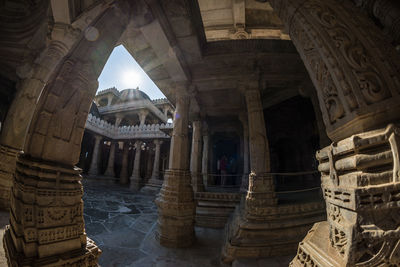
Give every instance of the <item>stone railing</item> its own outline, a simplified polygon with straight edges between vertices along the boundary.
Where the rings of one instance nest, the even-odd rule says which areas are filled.
[[[170,103],[167,98],[161,98],[159,99],[155,99],[151,100],[152,103],[156,105],[159,104],[165,104]]]
[[[90,114],[89,114],[87,119],[85,128],[95,133],[109,138],[114,140],[127,139],[143,139],[166,138],[170,138],[169,136],[159,129],[172,129],[173,127],[172,123],[163,124],[159,124],[128,126],[116,127],[113,125]]]
[[[109,88],[99,91],[96,96],[97,96],[108,93],[108,92],[112,92],[114,95],[119,96],[120,94],[118,90],[114,87],[110,87],[112,88]]]
[[[155,106],[152,102],[152,101],[145,99],[141,100],[138,100],[127,102],[116,104],[114,105],[98,107],[100,113],[103,114],[115,113],[123,111],[137,110],[142,109],[146,109],[148,110],[156,116],[163,121],[167,122],[167,116],[156,107]]]

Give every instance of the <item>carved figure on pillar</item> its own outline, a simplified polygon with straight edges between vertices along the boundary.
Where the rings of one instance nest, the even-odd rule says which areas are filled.
[[[189,98],[187,92],[186,83],[177,83],[175,88],[176,102],[174,125],[170,148],[170,154],[169,169],[165,172],[164,181],[159,196],[156,200],[159,215],[156,236],[161,245],[169,247],[186,247],[191,245],[195,239],[194,228],[195,205],[191,183],[191,178],[189,170],[188,152],[188,126]]]

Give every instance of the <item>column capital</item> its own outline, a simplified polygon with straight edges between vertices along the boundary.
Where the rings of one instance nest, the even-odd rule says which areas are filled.
[[[144,143],[142,142],[144,141],[139,140],[135,141],[134,145],[135,149],[139,147]]]
[[[159,139],[155,139],[154,141],[153,139],[153,143],[157,146],[161,146],[159,145],[163,144],[164,141]]]
[[[104,137],[103,136],[99,135],[94,135],[95,140],[98,141],[102,141],[100,140]]]

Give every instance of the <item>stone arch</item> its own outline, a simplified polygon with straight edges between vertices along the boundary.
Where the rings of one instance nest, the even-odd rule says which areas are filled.
[[[51,262],[63,265],[97,266],[97,257],[101,254],[95,244],[86,237],[83,219],[82,186],[80,180],[79,170],[73,166],[78,162],[81,141],[87,116],[98,85],[97,79],[109,55],[122,34],[129,20],[131,7],[128,1],[117,1],[107,6],[79,37],[73,48],[63,61],[56,68],[41,94],[30,124],[24,147],[24,152],[18,155],[17,164],[13,184],[11,200],[10,225],[5,234],[6,250],[9,262],[12,266],[33,265],[42,265]]]

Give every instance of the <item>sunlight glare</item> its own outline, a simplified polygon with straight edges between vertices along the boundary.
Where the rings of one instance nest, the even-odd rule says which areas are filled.
[[[122,81],[124,85],[125,88],[123,89],[130,88],[135,88],[139,86],[140,82],[140,76],[136,71],[132,70],[128,70],[122,73]]]

